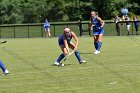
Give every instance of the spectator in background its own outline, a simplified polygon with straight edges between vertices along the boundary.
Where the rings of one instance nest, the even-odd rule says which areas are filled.
[[[129,12],[127,8],[126,7],[125,5],[121,10],[122,17],[123,21],[125,21],[125,17],[128,16],[128,12]]]
[[[45,22],[46,21],[44,24],[44,30],[46,33],[46,37],[52,38],[51,37],[50,28],[50,24],[46,18]]]
[[[82,35],[83,27],[82,26],[82,22],[80,18],[78,21],[78,24],[80,33],[80,37]]]
[[[135,17],[133,17],[134,24],[135,26],[136,33],[138,36],[138,30],[139,24],[138,19],[135,15]]]
[[[116,24],[116,27],[117,35],[120,36],[120,23],[118,22],[122,21],[120,17],[117,16],[119,15],[115,15],[115,20],[114,20]]]
[[[128,34],[129,36],[130,34],[130,19],[127,15],[125,18],[127,28]]]

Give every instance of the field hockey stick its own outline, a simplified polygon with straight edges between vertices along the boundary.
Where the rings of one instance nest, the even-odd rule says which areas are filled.
[[[2,41],[4,42],[0,42],[0,44],[6,43],[8,41]]]
[[[67,54],[64,60],[65,62],[75,51],[74,49],[68,56]]]

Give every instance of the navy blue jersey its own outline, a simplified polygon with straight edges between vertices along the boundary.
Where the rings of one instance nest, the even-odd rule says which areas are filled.
[[[128,18],[124,19],[126,20],[126,25],[130,25],[130,19]]]
[[[58,39],[59,46],[60,45],[64,45],[64,39],[66,39],[68,44],[69,42],[70,44],[72,37],[72,33],[70,31],[70,36],[68,37],[64,34],[60,35]]]
[[[135,25],[138,26],[139,26],[139,23],[137,18],[134,22]]]

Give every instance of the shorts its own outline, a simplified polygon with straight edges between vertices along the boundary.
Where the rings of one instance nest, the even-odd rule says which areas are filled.
[[[100,29],[102,30],[96,30],[94,31],[93,29],[93,33],[94,35],[98,35],[102,34],[103,36],[104,32],[104,28]]]
[[[50,28],[48,27],[46,27],[44,28],[45,32],[50,32]]]
[[[127,30],[130,30],[130,25],[127,25]]]

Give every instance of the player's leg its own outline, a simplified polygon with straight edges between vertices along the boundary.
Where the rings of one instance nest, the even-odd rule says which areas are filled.
[[[48,37],[51,38],[50,28],[48,28],[47,31]]]
[[[100,53],[100,49],[102,45],[102,40],[103,34],[99,34],[98,37],[98,39],[97,49]]]
[[[96,50],[92,53],[96,54],[99,54],[100,53],[100,49],[102,45],[102,38],[104,33],[104,29],[103,29],[97,34],[99,35],[95,35],[94,38],[94,42],[96,46],[95,45]]]
[[[98,39],[98,35],[95,35],[93,36],[94,40],[94,46],[97,51]]]
[[[130,25],[127,25],[128,36],[129,34],[130,36]]]
[[[60,55],[57,59],[55,63],[55,65],[60,65],[62,59],[67,55],[67,51],[64,45],[60,45],[60,47],[63,53],[61,54]]]
[[[4,65],[2,61],[0,61],[0,68],[2,69],[3,73],[4,74],[8,74],[9,72]]]
[[[99,54],[100,52],[100,51],[102,44],[102,38],[104,33],[104,29],[102,29],[99,34],[98,37],[98,43],[97,46],[98,44],[97,48]]]
[[[78,50],[75,50],[75,55],[81,65],[81,63],[86,63],[86,61],[82,59]],[[73,50],[74,50],[75,46],[71,41],[69,44],[68,42],[68,46]]]
[[[45,27],[44,29],[46,36],[47,38],[48,36],[47,29]]]

